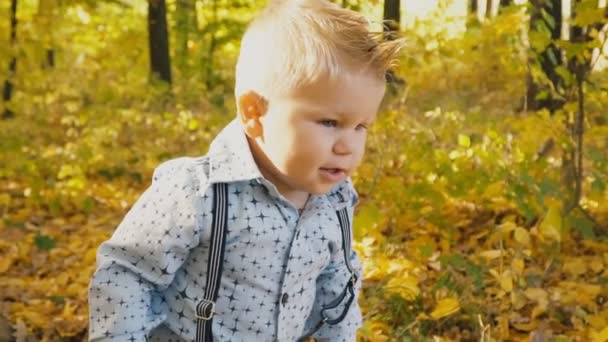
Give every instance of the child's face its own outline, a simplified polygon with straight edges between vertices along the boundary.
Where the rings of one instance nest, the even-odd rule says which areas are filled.
[[[385,90],[384,81],[366,74],[356,74],[343,76],[340,82],[329,83],[325,82],[306,87],[287,95],[270,98],[266,114],[260,117],[262,136],[250,141],[254,157],[261,171],[277,188],[282,195],[291,200],[299,198],[309,193],[318,194],[326,193],[350,175],[360,163],[364,154],[367,129],[374,121]]]

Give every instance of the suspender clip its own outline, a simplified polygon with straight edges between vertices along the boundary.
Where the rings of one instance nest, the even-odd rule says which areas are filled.
[[[195,317],[198,319],[207,321],[213,318],[213,317],[215,313],[215,302],[206,299],[202,299],[201,303],[199,303]]]

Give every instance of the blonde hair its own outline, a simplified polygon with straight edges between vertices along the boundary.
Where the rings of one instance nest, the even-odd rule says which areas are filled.
[[[248,90],[254,90],[266,97],[275,94],[283,94],[303,86],[309,85],[323,78],[334,80],[344,73],[369,72],[381,79],[396,60],[402,44],[401,40],[384,40],[382,34],[370,31],[369,22],[364,16],[356,12],[342,8],[326,0],[273,0],[249,26],[242,39],[240,53],[236,68],[236,79],[235,92],[237,96]]]

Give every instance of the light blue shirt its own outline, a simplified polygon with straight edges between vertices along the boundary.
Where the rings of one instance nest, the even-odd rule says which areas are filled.
[[[252,157],[247,140],[238,122],[233,120],[214,140],[207,155],[196,158],[178,158],[161,164],[154,172],[152,183],[128,212],[110,239],[99,246],[96,269],[89,288],[89,305],[90,315],[89,338],[95,341],[194,341],[196,329],[196,306],[204,294],[209,246],[214,182],[227,183],[229,191],[227,233],[223,271],[212,326],[214,341],[294,341],[319,322],[321,307],[338,297],[349,280],[350,274],[345,266],[341,233],[336,211],[347,207],[351,223],[357,196],[350,180],[344,181],[325,195],[312,195],[301,215],[261,174]],[[361,313],[355,298],[345,319],[337,325],[323,327],[314,337],[331,341],[356,341],[356,329],[361,326]],[[361,265],[354,251],[350,260],[357,274],[362,275]],[[358,294],[361,284],[360,275],[354,290]]]

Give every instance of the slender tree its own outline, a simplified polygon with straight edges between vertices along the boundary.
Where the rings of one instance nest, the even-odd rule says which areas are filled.
[[[385,38],[389,40],[393,40],[397,38],[398,33],[400,29],[401,16],[400,9],[400,0],[385,0],[384,2],[383,17],[384,21],[383,30],[385,34]],[[391,91],[396,92],[395,85],[400,85],[405,83],[405,81],[397,76],[392,70],[389,70],[386,75],[387,80],[391,87]]]
[[[166,14],[167,13],[165,0],[148,0],[148,23],[149,45],[151,73],[156,75],[162,80],[171,85],[171,67],[169,49],[169,41]]]
[[[39,24],[39,31],[41,44],[44,50],[44,58],[43,67],[48,68],[54,68],[55,64],[55,51],[53,45],[53,30],[55,18],[54,14],[55,8],[55,0],[39,0],[37,17]]]
[[[195,0],[176,0],[176,44],[177,50],[175,55],[177,59],[177,64],[182,71],[185,67],[189,58],[188,53],[189,50],[188,45],[193,26],[195,25],[194,15],[195,11]]]
[[[563,85],[563,80],[557,71],[559,66],[564,65],[563,55],[562,51],[558,48],[555,42],[562,38],[568,38],[563,36],[565,24],[564,20],[563,11],[562,0],[531,0],[530,5],[531,16],[530,17],[530,31],[536,31],[538,32],[549,31],[551,40],[551,43],[546,46],[543,51],[538,51],[538,61],[542,71],[550,83],[548,84],[543,84],[529,76],[528,79],[527,102],[527,109],[536,110],[546,108],[553,112],[561,108],[564,104],[563,96],[560,95]]]
[[[8,69],[9,69],[7,78],[4,83],[3,96],[4,110],[2,116],[4,118],[10,118],[14,117],[14,112],[8,107],[8,103],[12,98],[13,88],[13,84],[12,79],[16,73],[17,67],[17,60],[15,52],[17,36],[17,7],[18,5],[17,0],[11,0],[10,15],[10,36],[11,56]]]
[[[584,130],[586,121],[585,100],[585,84],[589,82],[589,76],[599,60],[599,56],[593,53],[594,48],[588,47],[593,40],[599,38],[593,36],[606,28],[606,21],[608,21],[608,12],[605,1],[597,1],[597,8],[599,15],[595,22],[591,22],[586,25],[581,25],[576,22],[576,7],[568,1],[564,4],[565,9],[572,9],[573,25],[567,27],[571,43],[585,47],[585,53],[581,54],[569,55],[565,63],[574,81],[567,85],[566,99],[577,103],[577,108],[572,117],[568,114],[565,120],[573,146],[565,150],[563,163],[564,174],[570,177],[563,180],[569,191],[570,197],[564,206],[564,212],[568,213],[572,210],[577,209],[585,213],[587,212],[580,206],[583,191],[582,187],[583,181]],[[606,42],[606,37],[599,36],[600,42],[603,47]],[[582,0],[575,0],[576,5]],[[586,214],[589,219],[591,216]]]
[[[511,5],[514,2],[511,0],[468,0],[469,8],[469,12],[475,15],[475,16],[480,23],[484,18],[492,18],[499,14],[501,8]]]
[[[593,218],[579,205],[582,195],[583,171],[585,107],[585,84],[589,82],[589,76],[597,60],[593,56],[594,44],[589,44],[604,26],[608,15],[601,7],[606,5],[599,0],[597,22],[591,23],[588,18],[584,18],[585,25],[577,24],[577,4],[580,0],[573,2],[569,0],[531,0],[530,31],[549,32],[551,41],[542,51],[536,51],[540,72],[544,75],[545,81],[528,77],[528,107],[534,110],[547,109],[552,113],[563,112],[565,125],[568,129],[571,144],[563,144],[562,167],[562,182],[567,194],[564,199],[562,214],[566,215],[575,209],[584,213],[589,218]],[[576,109],[570,109],[564,106],[567,102],[576,104]],[[566,44],[556,45],[557,40],[570,42]]]
[[[399,31],[400,27],[400,0],[385,0],[384,3],[383,20],[384,18],[384,31],[387,32],[387,39],[395,39],[395,33]]]
[[[207,60],[205,67],[205,73],[206,71],[205,80],[207,89],[211,89],[215,86],[217,82],[217,78],[214,70],[214,61],[215,53],[218,44],[217,39],[216,30],[209,30],[210,38],[208,51]],[[219,21],[218,12],[218,0],[213,0],[212,5],[212,16],[211,21],[208,25],[217,25]]]
[[[499,11],[499,9],[501,5],[501,0],[487,0],[486,9],[486,17],[491,18],[496,17]]]

